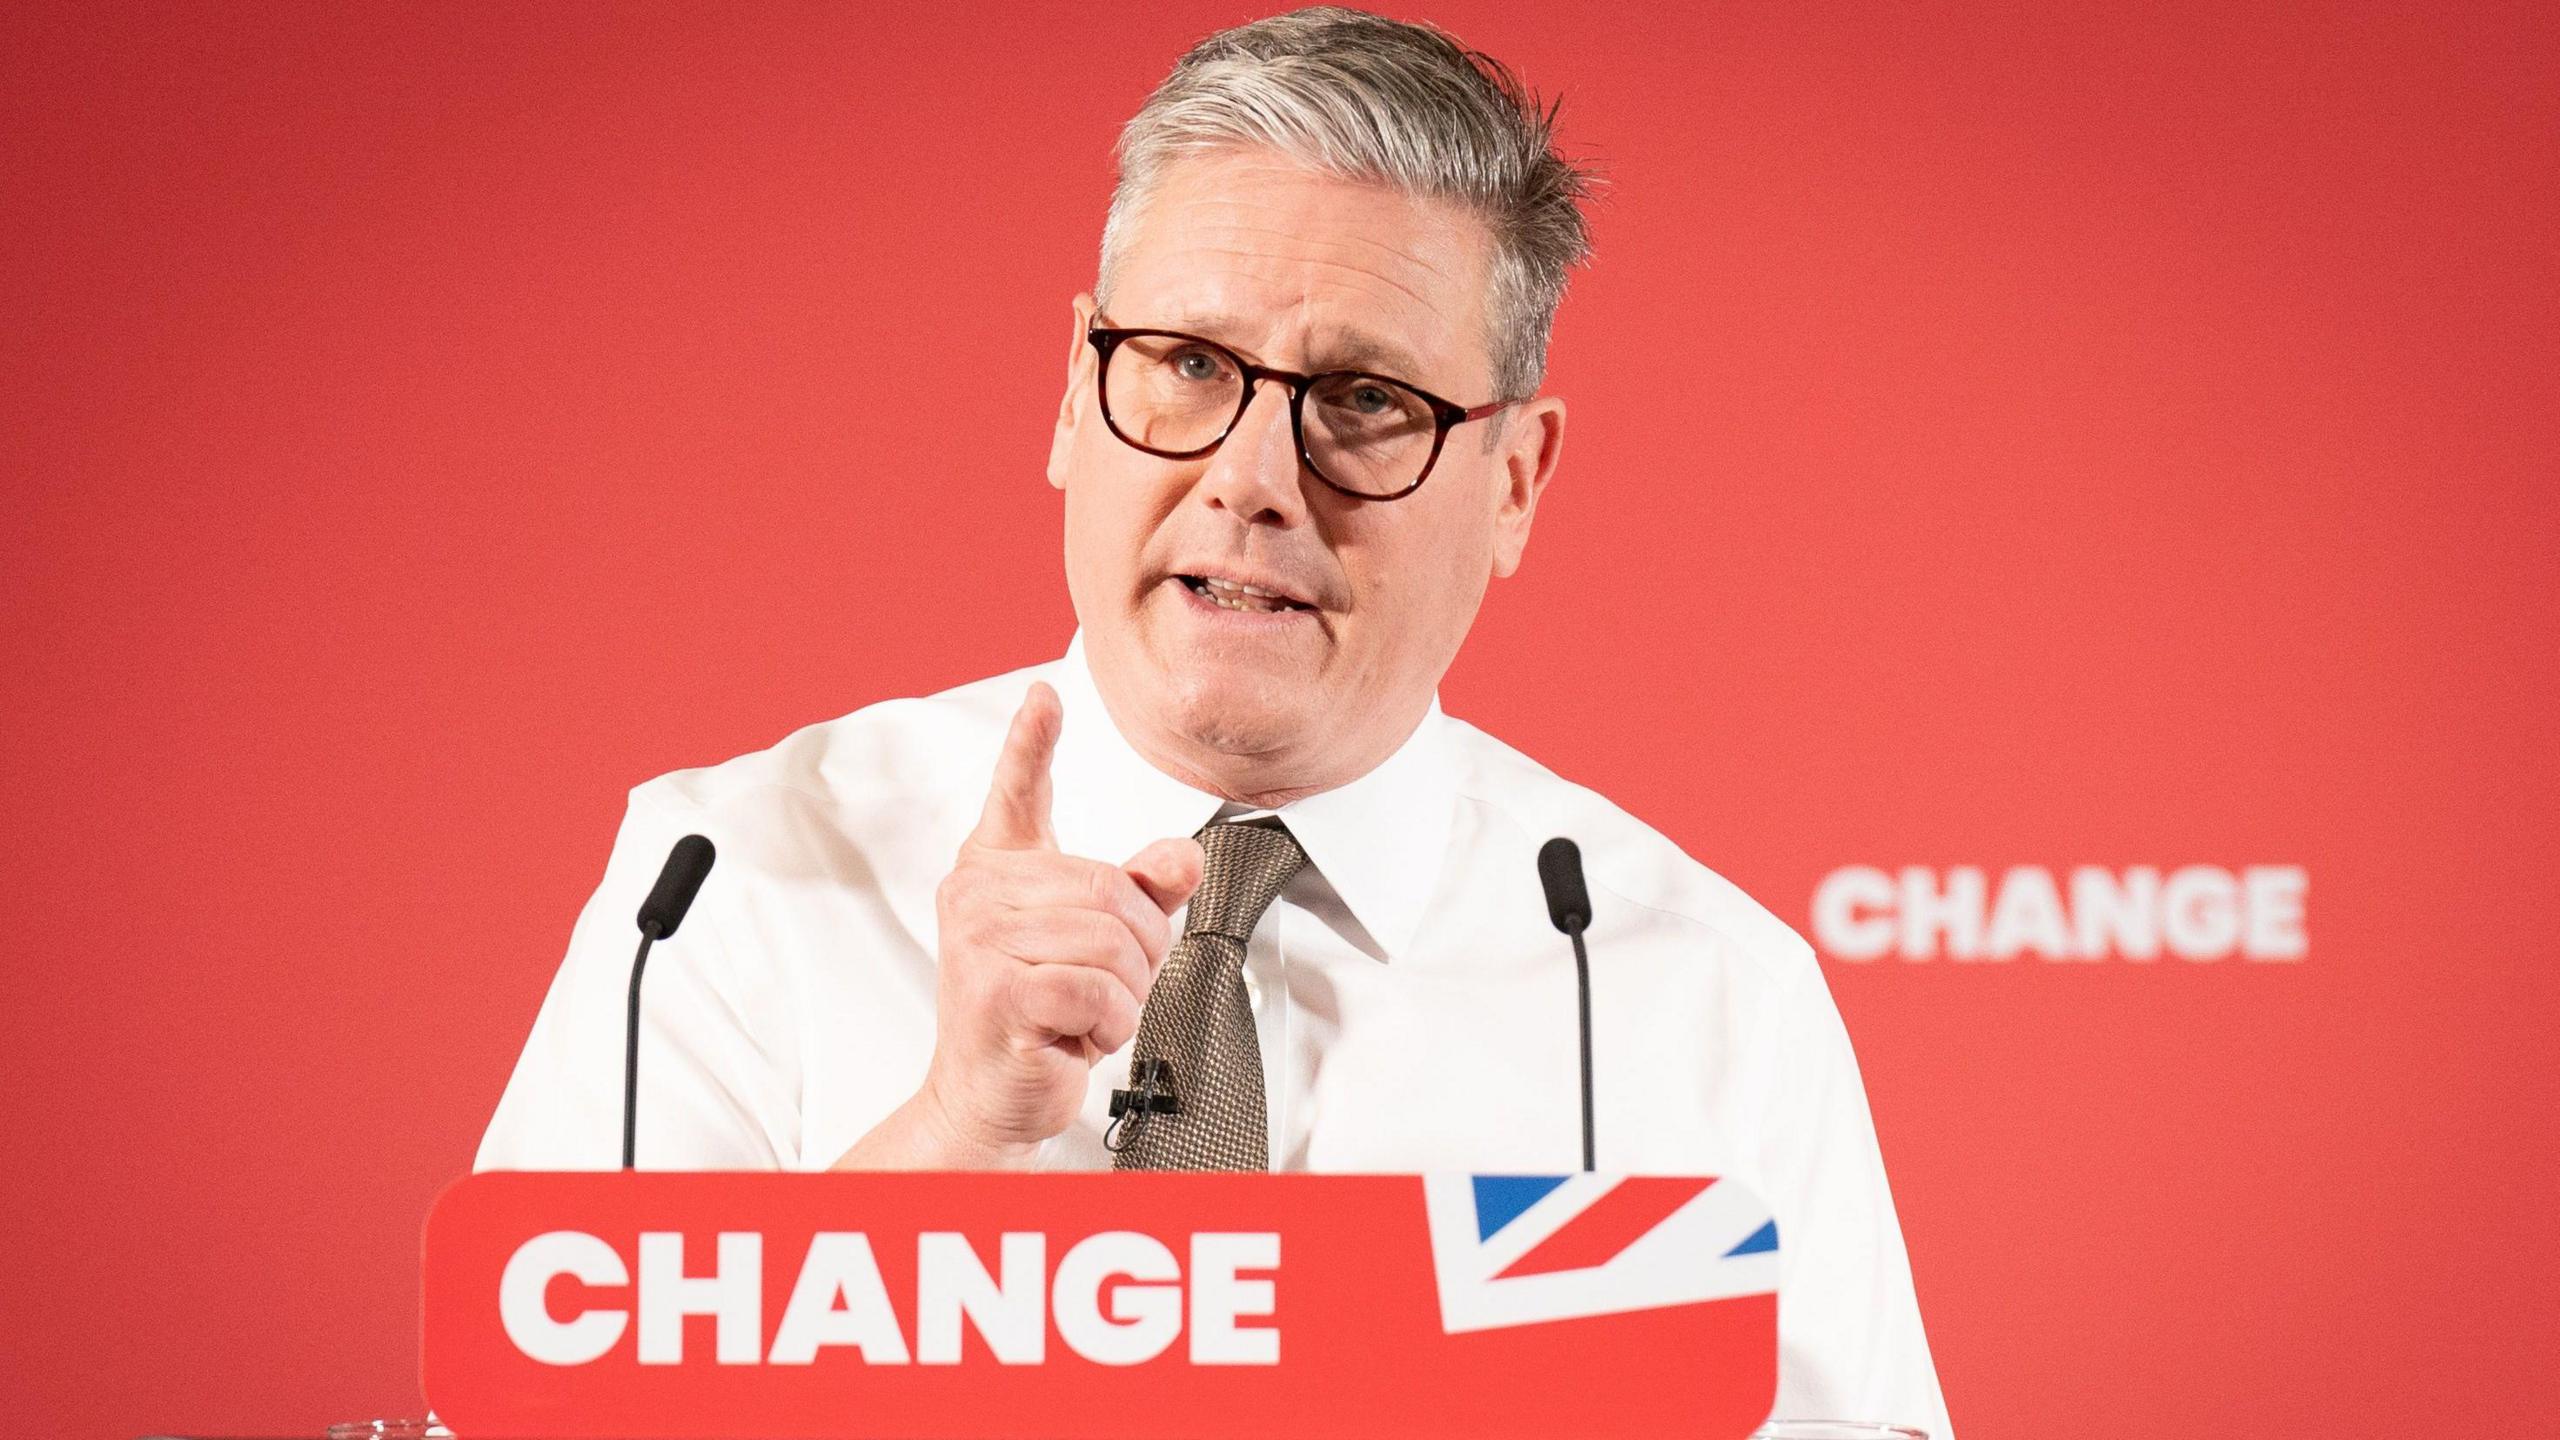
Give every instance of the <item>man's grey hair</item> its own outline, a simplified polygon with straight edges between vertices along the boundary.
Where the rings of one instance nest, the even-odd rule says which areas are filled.
[[[1107,303],[1130,231],[1173,160],[1204,152],[1262,145],[1326,174],[1388,185],[1412,195],[1458,202],[1486,221],[1494,248],[1487,312],[1497,398],[1526,398],[1542,381],[1553,319],[1571,269],[1590,253],[1581,202],[1592,190],[1592,174],[1555,153],[1555,117],[1509,68],[1436,29],[1346,8],[1321,5],[1222,30],[1190,49],[1124,128],[1118,144],[1119,176],[1103,233],[1098,295]]]

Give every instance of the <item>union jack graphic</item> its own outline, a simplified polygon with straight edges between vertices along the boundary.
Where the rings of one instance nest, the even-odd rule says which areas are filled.
[[[1765,1203],[1735,1181],[1692,1177],[1620,1177],[1580,1173],[1568,1176],[1426,1176],[1427,1213],[1444,1332],[1457,1333],[1775,1293],[1779,1261],[1777,1227]]]

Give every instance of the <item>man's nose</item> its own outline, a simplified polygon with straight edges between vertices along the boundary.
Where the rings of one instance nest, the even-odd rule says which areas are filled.
[[[1255,391],[1244,413],[1212,456],[1199,484],[1200,494],[1212,505],[1227,510],[1242,522],[1291,526],[1305,520],[1306,498],[1290,413],[1290,391],[1285,381],[1255,381]]]

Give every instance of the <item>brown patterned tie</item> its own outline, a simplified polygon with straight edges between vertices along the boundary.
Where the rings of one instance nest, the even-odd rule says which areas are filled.
[[[1205,858],[1203,881],[1189,902],[1184,934],[1171,948],[1145,1002],[1131,1054],[1131,1088],[1115,1098],[1116,1134],[1108,1137],[1117,1170],[1266,1170],[1269,1150],[1264,1071],[1252,1006],[1242,979],[1247,943],[1260,918],[1307,857],[1287,830],[1264,824],[1213,822],[1197,832]],[[1150,1099],[1169,1093],[1174,1101],[1170,1111]]]

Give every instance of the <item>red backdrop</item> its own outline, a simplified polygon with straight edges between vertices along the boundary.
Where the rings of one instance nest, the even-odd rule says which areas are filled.
[[[1524,574],[1497,590],[1444,695],[1450,707],[1626,804],[1809,932],[1814,887],[1840,867],[2300,865],[2310,879],[2302,961],[1829,961],[1863,1061],[1950,1404],[1967,1437],[2430,1431],[2547,1421],[2556,988],[2542,931],[2555,794],[2556,431],[2554,11],[2540,6],[1723,6],[1667,13],[1451,2],[1433,17],[1565,94],[1569,137],[1608,166],[1598,254],[1561,316],[1552,384],[1574,404],[1570,445]],[[1070,294],[1088,281],[1115,127],[1191,38],[1248,13],[1231,5],[1047,6],[997,20],[951,7],[35,6],[0,17],[0,398],[9,1058],[0,1424],[15,1434],[295,1428],[415,1407],[416,1236],[431,1194],[466,1165],[634,782],[764,745],[802,723],[1053,654],[1071,626],[1043,460]]]

